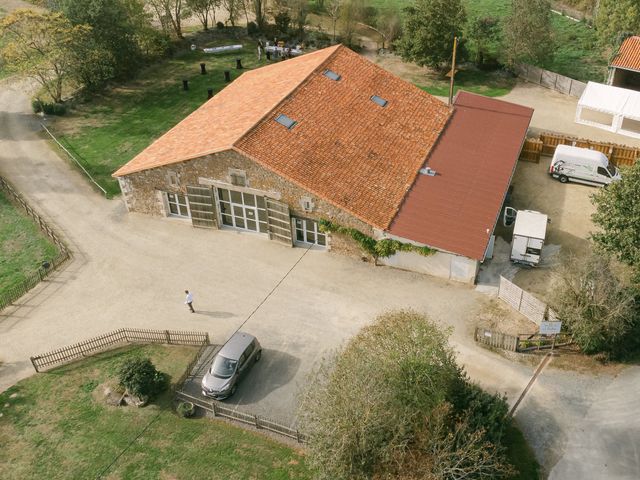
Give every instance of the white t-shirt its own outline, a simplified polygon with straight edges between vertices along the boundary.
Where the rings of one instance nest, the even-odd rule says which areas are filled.
[[[185,304],[192,303],[193,301],[193,296],[191,292],[186,295],[186,299]]]

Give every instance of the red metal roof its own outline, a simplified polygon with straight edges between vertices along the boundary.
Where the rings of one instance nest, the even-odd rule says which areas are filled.
[[[424,165],[438,172],[433,176],[419,174],[388,231],[393,235],[482,261],[492,233],[521,150],[532,115],[532,109],[502,101],[465,92],[459,92],[455,100],[454,112],[446,128]]]
[[[631,36],[624,40],[620,47],[617,55],[611,63],[611,66],[614,67],[631,70],[640,71],[640,36]]]

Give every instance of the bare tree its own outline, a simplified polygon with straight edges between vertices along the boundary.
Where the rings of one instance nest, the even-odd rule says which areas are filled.
[[[358,23],[363,19],[365,6],[364,4],[364,0],[344,0],[341,7],[339,19],[340,21],[340,31],[343,41],[346,45],[351,46],[353,42],[353,38],[355,34]]]
[[[221,0],[186,0],[186,6],[188,9],[188,13],[196,15],[202,24],[204,30],[208,30],[209,24],[209,19],[213,17],[213,23],[215,23],[215,10],[221,5]]]
[[[181,26],[181,21],[184,15],[183,8],[184,5],[183,0],[147,0],[155,12],[162,26],[165,31],[173,31],[176,37],[181,39],[184,38]]]
[[[227,11],[228,16],[228,20],[233,28],[235,27],[237,19],[239,15],[242,8],[242,0],[222,0],[221,3],[222,7]]]
[[[343,4],[343,0],[329,0],[326,7],[327,14],[331,20],[332,24],[333,40],[334,44],[336,40],[336,29],[337,23],[340,17],[342,4]]]
[[[251,0],[251,4],[253,12],[255,16],[255,20],[259,30],[263,31],[266,21],[266,13],[268,0]]]

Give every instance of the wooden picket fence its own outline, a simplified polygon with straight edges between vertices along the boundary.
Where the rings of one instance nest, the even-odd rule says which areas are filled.
[[[18,207],[22,208],[25,213],[32,218],[34,222],[40,229],[57,247],[59,252],[54,258],[48,259],[41,259],[49,264],[47,268],[43,265],[26,277],[23,281],[4,292],[0,297],[0,311],[13,303],[55,271],[61,265],[71,258],[71,253],[60,237],[47,223],[15,189],[8,181],[0,176],[0,188],[7,196],[9,200]]]
[[[34,369],[38,372],[65,364],[69,362],[128,344],[140,343],[145,344],[160,344],[181,345],[202,346],[204,342],[209,345],[209,334],[204,332],[123,328],[42,354],[30,357]]]
[[[300,443],[306,443],[307,439],[305,435],[298,430],[273,420],[257,415],[240,411],[236,408],[231,408],[226,406],[220,402],[200,397],[195,397],[179,390],[176,394],[176,401],[189,402],[198,407],[214,415],[232,420],[261,429],[265,430],[294,439]]]
[[[640,148],[606,142],[600,142],[571,136],[559,133],[551,132],[541,132],[538,138],[529,138],[525,140],[520,158],[523,160],[538,163],[541,155],[553,155],[558,145],[567,145],[599,151],[605,154],[612,163],[618,166],[632,166],[640,157]]]
[[[525,353],[551,349],[561,349],[573,345],[572,336],[567,333],[561,333],[556,335],[528,334],[509,335],[501,332],[478,327],[475,330],[474,338],[476,342],[492,347],[514,352]]]

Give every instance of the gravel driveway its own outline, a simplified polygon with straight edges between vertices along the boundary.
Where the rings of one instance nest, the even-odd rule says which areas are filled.
[[[17,86],[0,90],[0,174],[9,179],[65,236],[74,253],[74,261],[22,299],[17,307],[5,310],[0,317],[0,390],[33,373],[28,356],[123,326],[207,330],[214,342],[221,343],[256,310],[243,328],[257,336],[265,348],[260,374],[240,392],[234,402],[245,410],[295,421],[296,393],[317,360],[350,337],[377,314],[389,308],[412,308],[424,312],[440,324],[454,328],[452,341],[472,378],[491,390],[505,392],[513,403],[528,381],[534,367],[511,362],[474,345],[469,334],[476,312],[489,300],[469,287],[384,267],[374,268],[361,262],[321,252],[287,248],[251,235],[194,229],[184,222],[127,214],[120,200],[108,201],[98,195],[79,174],[55,154],[37,133],[39,123],[29,112],[29,100]],[[640,461],[628,444],[638,445],[638,368],[627,369],[623,378],[597,377],[547,369],[520,407],[516,416],[546,470],[557,472],[555,479],[580,466],[587,451],[590,462],[609,466],[607,478],[638,478]],[[190,314],[183,303],[183,289],[194,290],[196,314]],[[621,411],[607,425],[606,405],[621,405]],[[615,449],[615,442],[602,449],[601,438],[627,443]],[[594,468],[580,478],[604,478]],[[616,455],[624,450],[626,463],[620,464]],[[609,428],[616,434],[606,437]]]

